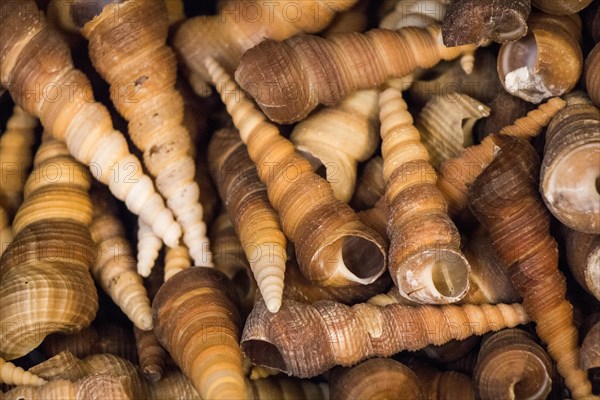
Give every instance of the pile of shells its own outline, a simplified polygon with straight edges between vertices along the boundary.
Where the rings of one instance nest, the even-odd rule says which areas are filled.
[[[0,399],[567,399],[600,399],[600,2],[589,0],[213,0],[1,0],[0,19]]]

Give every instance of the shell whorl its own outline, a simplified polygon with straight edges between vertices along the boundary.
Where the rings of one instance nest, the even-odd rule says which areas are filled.
[[[175,245],[181,235],[181,227],[173,218],[171,211],[165,207],[163,199],[155,191],[151,178],[144,174],[139,160],[129,152],[126,141],[122,134],[114,129],[108,109],[94,100],[90,83],[84,73],[74,68],[69,48],[60,34],[52,29],[33,1],[25,0],[17,12],[7,14],[0,26],[0,33],[3,39],[0,49],[0,83],[7,88],[15,102],[26,111],[40,118],[42,124],[52,135],[65,142],[71,154],[79,161],[89,166],[94,177],[109,187],[114,196],[125,202],[128,208],[151,225],[155,233],[169,245]]]
[[[322,285],[340,286],[372,283],[383,273],[386,264],[384,239],[374,231],[361,223],[355,213],[350,207],[336,199],[329,184],[313,172],[310,163],[295,152],[293,144],[281,136],[276,126],[267,122],[265,118],[243,94],[228,74],[213,59],[207,59],[206,65],[226,107],[240,133],[241,139],[247,146],[249,156],[256,165],[260,180],[266,185],[270,202],[279,214],[283,232],[294,242],[298,261],[303,272],[309,279]]]
[[[172,278],[176,274],[188,268],[192,267],[192,261],[187,247],[183,246],[178,246],[173,248],[167,248],[165,253],[164,262],[164,280],[165,282]]]
[[[89,41],[89,55],[96,69],[111,85],[111,99],[120,114],[129,122],[128,130],[133,142],[143,151],[144,164],[155,179],[157,188],[163,196],[183,229],[183,241],[188,247],[196,265],[213,266],[206,233],[207,229],[203,219],[203,208],[199,201],[200,190],[195,180],[195,164],[190,149],[192,145],[189,133],[183,124],[184,106],[182,97],[176,89],[176,61],[174,52],[166,45],[168,26],[167,8],[164,1],[129,0],[106,5],[100,14],[83,26],[82,33]]]
[[[37,386],[42,385],[47,382],[38,376],[28,371],[23,370],[23,368],[17,366],[10,362],[6,361],[0,357],[0,383],[4,383],[10,385],[28,385]]]
[[[390,254],[389,271],[402,296],[420,303],[449,303],[459,301],[468,291],[470,267],[460,250],[460,233],[447,214],[445,200],[436,185],[436,173],[429,161],[429,155],[425,146],[421,143],[419,132],[413,124],[413,120],[399,90],[392,88],[388,88],[380,94],[380,108],[382,147],[382,152],[384,163],[384,176],[387,182],[386,197],[389,209],[388,218],[388,234],[390,238]]]
[[[161,239],[155,235],[150,226],[142,220],[138,218],[137,243],[137,272],[143,277],[149,277],[155,265],[162,247],[163,243]]]
[[[235,74],[235,78],[243,89],[251,94],[267,117],[278,123],[290,123],[303,119],[319,104],[334,105],[356,90],[373,88],[392,77],[404,77],[418,67],[428,68],[441,61],[455,58],[475,47],[471,46],[448,48],[441,43],[440,26],[432,25],[425,29],[410,27],[394,31],[375,29],[363,34],[354,33],[337,35],[329,40],[309,35],[299,35],[281,42],[266,40],[244,53]]]

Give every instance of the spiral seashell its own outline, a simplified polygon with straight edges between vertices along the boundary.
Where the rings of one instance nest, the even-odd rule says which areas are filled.
[[[532,5],[541,10],[547,13],[557,15],[569,15],[577,13],[587,7],[594,0],[531,0]]]
[[[28,371],[23,370],[23,368],[17,366],[10,362],[8,362],[0,357],[0,383],[4,383],[10,385],[27,385],[38,386],[47,382],[45,380],[35,375]]]
[[[554,16],[542,13],[532,13],[528,21],[529,33],[520,40],[503,44],[498,55],[498,68],[499,78],[508,92],[525,100],[534,103],[538,103],[550,97],[559,96],[572,90],[577,83],[582,72],[583,58],[579,43],[581,39],[581,20],[578,15],[560,16]],[[562,62],[566,58],[570,62]]]
[[[250,400],[271,399],[298,399],[325,400],[329,399],[329,391],[327,385],[322,383],[313,383],[312,381],[288,378],[286,377],[271,377],[271,378],[251,380],[246,379],[246,399]]]
[[[587,370],[595,368],[600,368],[600,314],[598,313],[589,315],[585,322],[590,322],[593,324],[586,334],[583,340],[580,353],[581,357],[580,361],[582,369]]]
[[[98,247],[98,256],[92,268],[92,274],[106,293],[110,295],[113,300],[136,327],[142,330],[152,330],[152,314],[150,302],[141,276],[137,273],[131,247],[125,236],[125,228],[114,212],[116,205],[105,188],[96,187],[93,193],[92,200],[94,208],[93,219],[90,228],[92,238]]]
[[[129,152],[126,141],[122,134],[113,128],[109,112],[103,105],[94,101],[91,86],[87,77],[73,66],[69,49],[60,35],[51,28],[32,0],[26,0],[19,3],[16,12],[8,12],[0,25],[0,34],[3,39],[0,49],[0,83],[7,88],[15,102],[27,112],[38,117],[45,128],[58,139],[65,141],[70,153],[79,161],[89,166],[95,178],[108,186],[115,197],[125,202],[130,211],[139,216],[151,226],[156,235],[162,238],[167,245],[174,246],[181,235],[181,227],[174,221],[171,211],[165,208],[162,198],[155,191],[150,178],[144,174],[138,159]]]
[[[13,238],[13,234],[12,230],[8,216],[6,212],[2,206],[0,206],[0,257],[2,254],[9,245]]]
[[[98,298],[89,270],[94,261],[96,250],[90,236],[88,227],[92,218],[92,206],[87,192],[90,186],[90,178],[84,167],[69,156],[64,144],[46,137],[36,156],[34,169],[24,187],[25,200],[14,219],[13,226],[15,237],[0,259],[0,325],[4,327],[0,332],[0,357],[10,360],[24,355],[38,346],[47,335],[54,332],[75,332],[89,325],[94,318],[98,307]]]
[[[232,280],[237,291],[240,301],[240,311],[243,317],[247,316],[253,307],[256,293],[258,288],[242,246],[229,217],[226,212],[218,216],[211,227],[211,239],[212,251],[214,256],[215,268],[224,273]]]
[[[497,91],[495,96],[486,103],[490,108],[490,116],[476,125],[477,136],[480,141],[490,134],[497,133],[503,128],[512,124],[518,119],[526,116],[528,112],[534,109],[534,105],[518,97],[513,96],[507,92],[501,86],[500,90]],[[496,61],[494,58],[494,71],[495,79],[500,83],[497,78],[496,65]],[[553,98],[548,101],[552,101]]]
[[[480,45],[489,41],[503,43],[515,41],[525,36],[528,30],[527,19],[531,11],[531,0],[505,0],[501,1],[489,0],[463,0],[451,2],[447,9],[446,15],[442,24],[442,33],[445,46],[455,46],[469,44],[475,44]]]
[[[158,341],[153,330],[144,331],[134,327],[134,333],[137,351],[139,359],[138,362],[141,369],[145,377],[152,382],[156,382],[160,380],[164,374],[165,364],[167,358],[167,354],[165,350]]]
[[[172,278],[173,276],[186,269],[192,267],[192,261],[187,247],[183,246],[178,246],[173,248],[167,248],[165,253],[164,270],[164,280],[165,282]]]
[[[196,75],[196,84],[204,85],[211,80],[204,63],[205,57],[213,57],[229,74],[234,71],[243,53],[265,39],[283,40],[299,33],[317,33],[328,25],[337,13],[348,9],[355,4],[358,0],[317,0],[313,2],[298,2],[287,0],[274,3],[263,0],[251,1],[227,0],[221,8],[218,15],[209,17],[203,16],[189,19],[179,27],[173,39],[174,46],[187,67]]]
[[[490,115],[490,108],[465,94],[454,93],[446,96],[434,96],[421,111],[415,122],[415,126],[419,131],[423,145],[427,148],[432,166],[438,169],[442,162],[457,156],[467,147],[473,145],[473,127],[477,121]]]
[[[161,249],[163,245],[163,243],[161,239],[155,235],[150,226],[140,219],[138,219],[137,244],[137,272],[143,277],[148,277],[151,273],[153,268],[157,261]]]
[[[199,199],[199,188],[195,180],[195,163],[189,150],[192,146],[189,134],[183,123],[184,109],[183,99],[175,87],[176,77],[176,61],[174,52],[166,45],[169,21],[168,8],[163,0],[148,2],[144,0],[110,1],[99,5],[89,0],[61,0],[71,3],[70,12],[75,24],[81,28],[81,32],[89,41],[89,56],[95,68],[111,86],[111,100],[119,112],[128,122],[128,129],[131,139],[144,154],[144,164],[155,180],[159,192],[165,197],[168,206],[174,214],[183,229],[183,239],[197,265],[212,266],[202,208]],[[98,9],[97,15],[85,15],[91,5]]]
[[[541,400],[546,399],[552,388],[552,361],[548,355],[533,339],[527,332],[519,329],[507,329],[493,334],[485,339],[480,350],[474,373],[474,378],[478,391],[479,397],[483,400],[505,398]]]
[[[565,236],[567,261],[573,276],[580,286],[595,297],[600,301],[600,236],[598,235],[584,233],[565,228]]]
[[[271,312],[277,312],[280,308],[284,285],[285,264],[287,257],[286,249],[287,241],[281,229],[279,217],[269,202],[266,186],[260,181],[255,165],[249,157],[245,145],[240,139],[238,131],[230,129],[221,129],[214,134],[209,147],[209,159],[212,175],[238,235],[261,294]]]
[[[589,103],[588,99],[576,95],[570,98],[566,107],[556,114],[547,129],[544,156],[541,169],[540,188],[545,204],[553,215],[564,224],[570,228],[582,232],[600,234],[600,174],[598,167],[600,160],[600,110]]]
[[[448,399],[475,400],[476,396],[472,381],[470,377],[457,371],[440,371],[433,367],[423,360],[416,357],[409,356],[401,358],[401,361],[411,369],[416,375],[421,386],[426,399]]]
[[[0,206],[4,208],[8,215],[13,217],[22,201],[24,182],[33,160],[32,153],[32,148],[35,138],[34,133],[38,123],[37,119],[23,110],[21,107],[15,105],[12,116],[7,120],[6,130],[0,137],[0,157],[2,161],[0,164],[0,182],[2,182],[2,187],[0,190]]]
[[[439,25],[433,25],[425,29],[409,27],[396,31],[375,29],[363,34],[354,33],[338,35],[328,40],[316,36],[300,35],[281,42],[266,40],[244,53],[235,74],[236,80],[245,91],[249,92],[268,118],[277,123],[290,123],[304,119],[318,104],[335,105],[356,90],[373,88],[390,78],[406,76],[418,67],[428,68],[443,60],[453,59],[473,49],[473,45],[447,49],[442,43]]]
[[[538,336],[548,344],[548,352],[557,363],[558,369],[575,399],[591,395],[591,385],[585,372],[580,369],[577,330],[573,321],[573,306],[565,299],[566,289],[565,279],[558,268],[558,251],[557,244],[549,233],[550,216],[538,196],[536,184],[539,165],[539,159],[533,147],[523,139],[507,138],[492,162],[475,181],[469,189],[469,203],[474,214],[489,231],[492,245],[505,267],[508,276],[519,295],[523,296],[523,305],[536,325]]]
[[[460,250],[460,233],[446,213],[446,204],[441,193],[436,185],[437,176],[429,161],[429,156],[426,148],[420,141],[419,132],[415,126],[400,92],[393,88],[388,88],[380,94],[380,115],[381,121],[382,153],[384,161],[384,175],[387,183],[386,197],[389,208],[388,221],[388,235],[390,239],[390,258],[389,271],[402,296],[419,303],[434,304],[452,303],[461,300],[468,291],[470,267]]]
[[[224,274],[212,268],[194,267],[182,271],[166,282],[158,292],[153,302],[153,312],[156,336],[169,352],[175,361],[190,379],[202,398],[219,399],[244,398],[245,388],[242,366],[242,353],[239,346],[240,320],[236,305],[235,291]]]
[[[420,400],[426,399],[421,389],[421,385],[416,375],[410,368],[395,360],[382,358],[373,358],[349,369],[335,369],[330,381],[330,399],[332,400],[398,398],[409,395],[411,399]]]
[[[467,207],[468,200],[467,195],[468,186],[472,184],[481,173],[491,162],[504,137],[492,134],[485,137],[479,145],[469,147],[460,155],[443,163],[440,170],[438,185],[448,204],[448,213],[453,218],[459,216]],[[541,105],[535,110],[530,111],[525,117],[518,119],[510,126],[502,129],[505,134],[523,137],[533,137],[538,136],[550,121],[566,104],[563,100],[555,98]]]
[[[374,207],[378,200],[382,198],[385,194],[385,180],[383,174],[383,158],[380,156],[375,156],[368,161],[364,166],[363,170],[359,173],[353,196],[350,202],[351,207],[356,210],[365,210]]]
[[[386,357],[403,350],[415,351],[429,344],[442,344],[452,339],[461,339],[474,335],[480,335],[492,330],[497,330],[527,322],[528,318],[520,305],[445,306],[426,306],[414,307],[399,305],[380,307],[368,304],[358,304],[350,307],[330,301],[321,301],[308,305],[285,299],[279,313],[271,314],[262,301],[256,304],[246,323],[242,337],[242,347],[245,353],[255,364],[274,368],[298,377],[312,377],[336,365],[349,366],[372,356]]]
[[[262,114],[243,95],[235,83],[214,60],[208,59],[206,65],[236,126],[240,131],[240,137],[247,146],[248,154],[257,167],[259,178],[267,187],[270,202],[279,214],[283,232],[294,242],[298,262],[304,275],[312,281],[321,285],[342,286],[373,283],[384,271],[386,264],[385,241],[381,236],[361,223],[351,208],[335,198],[329,184],[313,172],[309,163],[295,152],[292,143],[282,137],[275,126],[267,122]],[[231,96],[228,88],[233,88],[235,96]]]
[[[379,143],[378,132],[379,128],[378,109],[378,92],[374,90],[362,90],[355,92],[336,106],[324,109],[310,116],[295,126],[290,138],[299,152],[309,160],[314,160],[317,165],[322,166],[326,169],[326,179],[331,184],[334,194],[340,201],[349,202],[354,192],[357,171],[357,163],[369,159],[375,151]]]
[[[595,106],[600,107],[600,59],[600,44],[596,44],[596,45],[593,49],[589,54],[586,60],[585,70],[585,74],[586,86],[587,92]],[[598,19],[600,20],[600,16]]]

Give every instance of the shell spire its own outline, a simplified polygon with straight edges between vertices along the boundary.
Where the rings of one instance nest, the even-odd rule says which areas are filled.
[[[19,367],[10,362],[8,362],[0,357],[0,383],[11,385],[28,385],[37,386],[42,385],[47,382],[38,376],[28,371],[23,370],[23,368]]]
[[[159,256],[159,253],[163,245],[163,243],[154,233],[149,225],[142,220],[138,218],[137,243],[137,272],[143,277],[148,277],[150,274]]]
[[[214,60],[207,58],[206,65],[234,123],[239,130],[241,139],[247,146],[249,156],[256,165],[259,178],[266,185],[270,202],[279,214],[283,231],[294,243],[298,262],[306,277],[320,285],[343,286],[372,283],[384,272],[386,263],[385,252],[385,239],[362,223],[350,207],[336,199],[329,184],[313,172],[310,163],[295,152],[293,144],[281,136],[277,127],[266,121],[264,117],[244,95],[236,84]]]
[[[140,216],[167,245],[175,246],[181,235],[181,227],[173,218],[171,211],[165,207],[163,199],[155,191],[151,178],[144,174],[139,160],[129,152],[124,136],[113,128],[110,115],[106,107],[94,100],[90,82],[83,72],[74,68],[69,48],[60,34],[51,28],[33,0],[26,0],[19,3],[15,12],[6,13],[0,25],[0,35],[3,39],[0,48],[0,84],[7,88],[15,102],[26,111],[39,118],[47,131],[66,144],[71,154],[79,161],[89,166],[94,177],[109,187],[114,196],[125,202],[130,211]]]

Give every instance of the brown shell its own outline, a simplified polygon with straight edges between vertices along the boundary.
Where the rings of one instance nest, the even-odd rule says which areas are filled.
[[[13,238],[13,234],[12,229],[9,218],[4,208],[0,205],[0,257],[6,249],[12,240]]]
[[[138,364],[144,375],[147,379],[153,382],[159,381],[162,377],[164,373],[166,361],[168,357],[166,351],[158,341],[153,330],[149,330],[145,331],[134,327],[135,345],[137,349],[138,357]]]
[[[531,0],[532,5],[541,10],[545,12],[550,14],[561,15],[571,15],[577,13],[587,7],[594,0]]]
[[[346,286],[372,283],[384,272],[386,264],[385,239],[362,223],[350,207],[336,199],[330,185],[323,179],[314,173],[309,162],[296,153],[292,143],[280,135],[278,128],[267,122],[265,118],[241,92],[235,83],[213,59],[207,59],[207,67],[236,126],[252,160],[258,167],[257,171],[260,179],[267,187],[270,202],[279,215],[283,232],[294,243],[298,262],[304,275],[315,283],[332,286]],[[230,89],[234,90],[235,96],[230,95]]]
[[[582,232],[600,234],[600,194],[599,190],[600,174],[598,167],[600,163],[600,110],[589,103],[589,99],[579,96],[572,96],[568,101],[568,105],[555,115],[547,129],[544,156],[541,169],[540,188],[545,204],[555,217],[572,229]]]
[[[357,211],[368,209],[374,206],[377,201],[385,195],[385,180],[383,174],[383,158],[380,156],[375,156],[368,161],[364,166],[361,172],[359,172],[353,196],[349,204]]]
[[[584,21],[585,25],[593,40],[596,43],[600,42],[600,4],[596,2],[585,9],[584,16]]]
[[[476,395],[472,380],[469,376],[456,371],[440,371],[429,364],[422,359],[415,357],[408,356],[400,359],[414,371],[422,387],[425,398],[433,400],[437,399],[442,400],[451,400],[455,399],[468,400],[476,400]]]
[[[155,324],[155,334],[182,370],[190,379],[202,398],[221,399],[244,398],[245,386],[242,368],[242,353],[239,346],[240,320],[236,305],[237,300],[235,290],[226,276],[213,268],[193,267],[180,272],[163,284],[153,300],[153,313]]]
[[[565,228],[566,254],[569,267],[575,279],[581,287],[600,301],[600,235],[590,234],[580,232]]]
[[[600,314],[598,313],[589,315],[585,322],[590,322],[593,324],[584,337],[581,348],[581,365],[583,369],[588,370],[595,368],[600,368]]]
[[[498,68],[499,78],[508,92],[525,100],[534,103],[538,103],[547,98],[559,96],[572,90],[578,82],[582,72],[583,64],[583,57],[579,42],[581,38],[581,20],[578,15],[562,16],[554,16],[542,13],[532,13],[528,21],[529,33],[520,40],[503,44],[498,55]],[[568,58],[569,62],[562,62]]]
[[[546,399],[552,388],[552,362],[549,355],[541,348],[527,332],[519,329],[507,329],[493,334],[484,340],[479,353],[474,373],[474,378],[478,391],[479,397],[483,400],[506,398],[540,400]]]
[[[470,50],[473,46],[446,48],[441,42],[439,26],[431,26],[425,29],[409,27],[396,31],[375,29],[363,34],[354,33],[337,35],[329,40],[315,36],[301,35],[280,42],[266,40],[244,53],[235,74],[236,80],[244,90],[250,93],[267,117],[278,123],[290,123],[304,119],[318,104],[332,105],[338,103],[356,90],[374,88],[389,78],[406,76],[418,67],[429,68],[444,59],[453,59]]]
[[[533,147],[523,139],[507,138],[492,162],[475,181],[469,189],[470,207],[483,225],[489,230],[492,245],[506,269],[507,274],[516,290],[523,298],[523,305],[536,324],[536,330],[540,338],[548,344],[549,353],[557,363],[559,371],[575,398],[591,395],[591,385],[586,374],[579,366],[578,334],[573,319],[573,307],[566,299],[566,285],[564,277],[558,268],[558,251],[557,244],[549,233],[550,216],[538,196],[536,183],[539,164],[539,159]]]
[[[598,43],[589,54],[586,60],[585,70],[585,74],[586,86],[587,92],[595,106],[600,108],[600,43]]]
[[[429,344],[442,344],[452,339],[463,339],[472,335],[480,335],[492,330],[515,326],[529,321],[520,305],[476,306],[471,305],[459,306],[450,305],[413,307],[400,305],[381,307],[368,304],[358,304],[351,307],[330,301],[321,301],[309,305],[285,299],[281,308],[277,314],[270,313],[262,301],[258,302],[247,320],[242,339],[242,348],[253,363],[273,368],[300,377],[310,377],[326,371],[335,365],[350,366],[373,356],[388,357],[402,350],[417,350]]]
[[[43,126],[58,139],[65,141],[70,153],[78,160],[91,168],[95,178],[108,186],[115,197],[125,202],[129,209],[150,224],[157,235],[170,245],[175,245],[181,235],[181,228],[165,205],[159,194],[155,192],[151,178],[145,175],[138,159],[129,152],[127,143],[122,134],[114,129],[108,110],[101,104],[94,101],[90,82],[83,72],[74,68],[69,48],[62,37],[50,27],[33,0],[24,0],[20,5],[20,9],[29,11],[7,13],[0,26],[0,35],[3,39],[0,45],[0,57],[2,64],[0,83],[7,88],[16,104],[40,119]],[[50,88],[45,93],[39,88]]]

